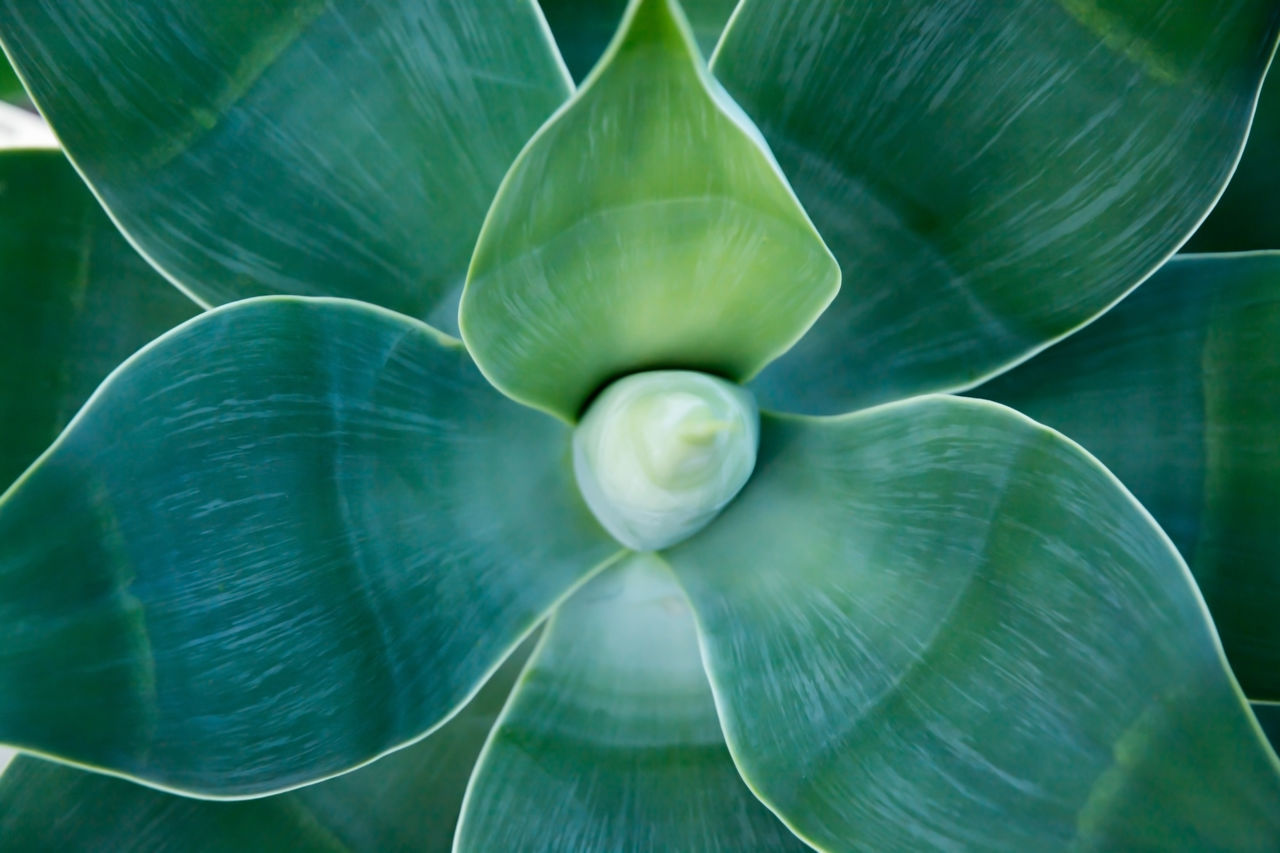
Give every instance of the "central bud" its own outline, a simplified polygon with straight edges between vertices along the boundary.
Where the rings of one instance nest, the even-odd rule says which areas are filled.
[[[610,385],[595,400],[576,429],[574,440],[574,471],[584,499],[602,525],[622,544],[639,551],[655,550],[678,543],[707,525],[744,486],[755,466],[760,418],[752,395],[739,386],[705,374],[685,371],[655,371],[628,376]]]

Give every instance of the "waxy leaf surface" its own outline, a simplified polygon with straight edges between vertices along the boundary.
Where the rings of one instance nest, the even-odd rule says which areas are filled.
[[[486,376],[511,397],[572,420],[592,393],[618,375],[654,368],[696,369],[737,380],[747,378],[792,344],[829,302],[839,285],[839,271],[749,121],[709,76],[675,0],[635,0],[609,53],[572,101],[527,146],[504,181],[480,236],[459,315],[464,339]]]
[[[1280,529],[1277,524],[1280,499],[1280,253],[1176,257],[1131,296],[1087,328],[972,393],[1010,405],[1078,440],[1122,480],[1171,536],[1196,576],[1237,677],[1251,698],[1280,699]]]
[[[1280,6],[1270,0],[1035,0],[883,2],[879,0],[745,0],[723,37],[712,71],[758,124],[817,227],[840,261],[845,281],[841,294],[808,335],[754,383],[763,407],[830,414],[923,392],[968,387],[1083,324],[1140,282],[1187,238],[1215,200],[1235,164],[1280,22]]]
[[[0,37],[68,151],[118,221],[158,266],[207,304],[271,293],[353,297],[426,319],[446,331],[456,331],[457,299],[480,224],[503,174],[525,141],[568,95],[571,85],[534,0],[374,0],[362,3],[290,0],[266,4],[191,0],[0,0]]]
[[[627,6],[627,0],[593,0],[587,4],[579,0],[541,0],[541,5],[566,63],[576,80],[584,79],[603,53],[616,31]],[[709,59],[738,0],[680,0],[680,5],[688,18],[702,55]]]
[[[484,750],[466,798],[457,851],[633,850],[638,851],[802,851],[808,849],[753,796],[737,772],[726,747],[703,666],[688,605],[669,570],[653,555],[637,555],[593,578],[559,609]]]
[[[0,850],[4,852],[128,850],[134,853],[244,853],[248,851],[379,853],[394,851],[448,853],[470,770],[527,654],[524,648],[511,657],[462,711],[427,739],[349,774],[277,796],[240,802],[215,802],[181,797],[118,779],[27,756],[20,757],[0,779]]]
[[[1280,769],[1230,675],[1191,576],[1170,542],[1114,477],[1077,446],[1002,406],[955,397],[922,397],[840,418],[765,417],[756,478],[713,526],[665,555],[691,598],[729,746],[745,779],[800,835],[825,850],[1274,849],[1280,842]]]
[[[554,419],[509,402],[490,388],[458,344],[401,315],[346,300],[265,297],[206,313],[159,340],[115,372],[47,453],[0,500],[0,741],[181,791],[228,797],[278,791],[348,769],[422,735],[453,712],[558,599],[618,547],[595,525],[571,481],[568,429]]]
[[[143,345],[197,313],[198,307],[157,273],[121,237],[60,151],[0,151],[0,491],[8,487],[53,441],[108,373]]]

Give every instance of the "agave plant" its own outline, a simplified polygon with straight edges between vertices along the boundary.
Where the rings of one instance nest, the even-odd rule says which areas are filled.
[[[0,153],[0,429],[0,732],[21,754],[0,780],[0,849],[592,850],[1275,849],[1280,846],[1280,766],[1247,702],[1279,700],[1280,253],[1169,257],[1194,233],[1235,170],[1280,26],[1275,0],[684,0],[585,3],[523,0],[133,0],[0,0],[0,42],[64,149]]]

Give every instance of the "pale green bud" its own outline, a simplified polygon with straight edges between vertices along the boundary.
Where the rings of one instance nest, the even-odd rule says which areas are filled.
[[[655,371],[628,376],[607,387],[589,408],[574,435],[574,469],[583,497],[602,525],[621,543],[638,551],[658,550],[682,541],[708,524],[743,487],[754,469],[759,439],[759,412],[751,394],[739,386],[705,374],[685,371]]]

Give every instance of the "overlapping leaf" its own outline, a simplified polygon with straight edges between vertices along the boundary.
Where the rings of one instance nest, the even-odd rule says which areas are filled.
[[[1095,316],[1144,278],[1186,239],[1213,203],[1235,164],[1280,24],[1280,7],[1270,0],[1040,0],[881,2],[875,0],[745,0],[726,33],[712,70],[762,129],[805,207],[841,263],[846,281],[840,296],[809,334],[755,383],[763,405],[789,411],[833,413],[926,391],[963,388],[1041,348]]]
[[[0,3],[0,37],[68,151],[132,239],[165,271],[209,304],[273,292],[358,298],[426,319],[446,331],[456,331],[457,300],[477,232],[503,174],[525,141],[568,94],[571,85],[533,0],[385,0],[357,4],[299,0],[270,3],[211,3],[200,0],[5,0]]]
[[[251,795],[291,787],[351,768],[423,734],[457,708],[556,600],[617,548],[590,516],[572,484],[567,430],[555,420],[508,401],[492,390],[457,344],[400,315],[345,300],[268,297],[205,313],[151,345],[112,375],[54,445],[0,500],[0,625],[0,741],[175,789],[213,796]]]
[[[621,374],[662,367],[696,369],[736,379],[746,379],[790,346],[826,306],[839,286],[839,270],[748,120],[709,76],[675,0],[632,0],[621,30],[604,60],[572,101],[529,142],[503,183],[478,242],[460,312],[463,337],[484,373],[509,396],[572,420],[601,384]]]
[[[764,418],[758,474],[715,525],[666,555],[692,600],[729,745],[745,778],[800,835],[825,850],[1268,849],[1280,844],[1280,764],[1262,739],[1229,672],[1187,568],[1147,514],[1098,463],[1062,437],[998,405],[949,397],[924,397],[836,419]]]
[[[976,395],[1006,403],[1080,441],[1129,486],[1177,544],[1203,592],[1237,676],[1251,698],[1280,699],[1280,543],[1275,514],[1280,501],[1280,252],[1251,255],[1176,257],[1139,290],[1098,321],[1034,359],[974,391]]]

